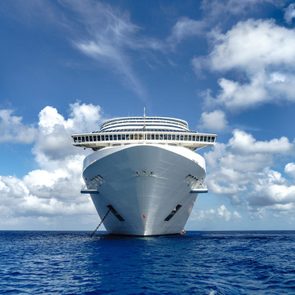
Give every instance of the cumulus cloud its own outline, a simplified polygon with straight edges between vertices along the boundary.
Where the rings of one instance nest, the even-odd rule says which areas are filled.
[[[58,112],[56,108],[49,106],[42,109],[39,114],[38,133],[37,140],[33,150],[34,154],[39,165],[43,166],[46,164],[51,165],[57,161],[56,165],[59,165],[59,162],[70,155],[75,155],[81,152],[72,146],[70,135],[78,131],[81,132],[97,130],[101,121],[101,107],[90,104],[85,104],[75,103],[70,105],[70,113],[68,118],[66,119],[60,114]]]
[[[286,173],[291,176],[295,179],[295,163],[291,162],[286,164],[284,169],[285,173]]]
[[[284,137],[277,139],[273,139],[269,141],[257,141],[252,135],[241,130],[237,129],[233,131],[233,136],[228,143],[232,150],[239,151],[237,152],[246,154],[255,153],[262,153],[266,154],[281,153],[285,153],[289,152],[294,148],[293,144],[289,142],[288,138]]]
[[[281,210],[283,205],[286,210],[287,206],[293,208],[295,203],[294,185],[287,180],[281,173],[275,170],[276,160],[284,155],[289,155],[294,153],[294,144],[284,137],[267,141],[259,141],[250,134],[240,130],[234,130],[233,135],[226,144],[217,143],[213,150],[205,154],[207,162],[208,174],[207,181],[209,189],[213,193],[226,196],[230,198],[233,204],[240,205],[244,205],[251,210],[257,211],[261,209]],[[285,168],[285,173],[292,173],[293,169],[293,163],[288,163]]]
[[[244,78],[241,80],[235,80],[224,78],[219,79],[220,91],[211,102],[224,106],[229,109],[234,110],[252,107],[268,102],[276,102],[284,100],[295,102],[295,95],[292,89],[295,81],[295,52],[293,49],[295,46],[295,30],[286,28],[278,25],[272,20],[249,20],[238,23],[226,33],[217,33],[213,34],[213,49],[207,58],[202,57],[202,64],[199,57],[192,61],[196,71],[205,64],[214,71],[222,73],[226,72],[235,71],[239,71]]]
[[[295,3],[291,3],[285,10],[284,17],[285,21],[289,24],[291,24],[293,20],[295,17]]]
[[[220,131],[226,129],[228,124],[225,113],[223,111],[219,110],[214,110],[216,111],[208,112],[203,112],[201,115],[201,117],[199,127],[201,129],[207,130]]]
[[[80,195],[80,191],[83,181],[81,176],[82,172],[82,163],[87,152],[81,149],[72,147],[70,137],[71,133],[97,130],[102,119],[101,107],[90,104],[75,103],[70,105],[70,112],[67,118],[60,114],[56,108],[49,106],[42,109],[39,114],[39,119],[33,151],[38,168],[29,172],[21,178],[13,176],[0,176],[0,195],[1,201],[0,212],[2,213],[0,218],[7,226],[7,220],[23,220],[25,218],[35,218],[35,222],[47,226],[50,219],[55,219],[60,216],[69,216],[95,214],[94,206],[91,203],[90,198]],[[13,226],[22,226],[14,222]]]
[[[13,110],[7,109],[0,109],[0,143],[7,142],[11,142],[28,144],[34,142],[36,135],[36,128],[33,126],[26,125],[22,123],[22,117],[13,114]]]

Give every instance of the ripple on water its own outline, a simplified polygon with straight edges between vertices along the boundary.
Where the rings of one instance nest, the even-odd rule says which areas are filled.
[[[200,294],[294,294],[295,282],[295,232],[189,232],[184,236],[177,236],[138,238],[98,236],[90,238],[88,232],[0,232],[0,284],[2,293],[21,294],[95,294],[99,293],[128,294],[140,293],[145,294],[154,294],[158,293],[169,294],[187,294],[191,293]]]

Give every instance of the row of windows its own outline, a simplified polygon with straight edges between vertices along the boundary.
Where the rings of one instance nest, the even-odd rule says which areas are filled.
[[[148,133],[146,134],[140,133],[138,134],[109,134],[93,135],[73,136],[74,142],[78,143],[85,142],[115,141],[117,140],[121,141],[122,140],[161,140],[184,141],[190,141],[211,142],[215,142],[215,136],[205,135],[197,135],[175,134],[152,134]]]
[[[108,126],[102,126],[101,131],[107,131],[107,130],[111,131],[118,128],[122,128],[122,130],[125,126],[125,129],[130,128],[128,129],[135,128],[140,129],[144,128],[148,129],[152,128],[163,129],[167,127],[167,128],[174,129],[182,131],[187,131],[188,129],[187,127],[183,126],[178,126],[174,124],[159,124],[159,123],[144,125],[144,123],[140,124],[132,124],[128,123],[126,124],[115,124]]]
[[[124,120],[117,119],[108,121],[103,124],[102,123],[102,128],[110,127],[114,125],[122,124],[126,124],[125,125],[129,123],[132,124],[139,123],[144,124],[142,123],[146,122],[149,124],[153,124],[151,123],[158,124],[163,124],[167,123],[169,124],[176,125],[187,128],[187,123],[176,120],[171,119],[167,120],[163,119],[147,118],[138,118],[140,119],[134,118],[136,119],[122,119]]]
[[[152,131],[161,132],[178,132],[176,131],[184,132],[188,132],[190,131],[175,129],[152,129],[148,127],[145,128],[145,129],[141,127],[142,128],[132,129],[131,128],[125,129],[118,129],[103,131],[102,130],[98,131],[94,131],[93,133],[102,132],[126,132],[137,131],[137,132],[141,131],[145,131],[154,132]]]

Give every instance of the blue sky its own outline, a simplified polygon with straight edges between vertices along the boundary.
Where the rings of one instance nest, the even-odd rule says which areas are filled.
[[[80,195],[82,159],[88,153],[72,147],[69,139],[70,133],[96,130],[105,119],[119,116],[142,115],[145,106],[148,115],[172,116],[187,120],[191,129],[218,133],[218,144],[212,149],[208,148],[199,151],[207,160],[209,194],[199,197],[187,226],[188,229],[216,230],[225,229],[294,229],[295,195],[295,158],[294,125],[295,103],[295,4],[291,1],[259,0],[187,1],[1,1],[0,6],[0,145],[1,149],[0,158],[0,229],[92,229],[99,220],[89,198]]]

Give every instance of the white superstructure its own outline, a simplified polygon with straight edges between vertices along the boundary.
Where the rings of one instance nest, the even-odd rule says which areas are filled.
[[[187,122],[179,119],[164,117],[128,117],[111,119],[102,124],[101,130],[90,133],[76,134],[72,135],[74,146],[90,148],[95,151],[84,159],[83,176],[87,187],[80,192],[90,194],[97,211],[103,221],[105,227],[109,233],[118,234],[141,235],[150,235],[173,234],[181,233],[190,214],[198,193],[207,192],[204,180],[206,171],[204,158],[195,152],[195,150],[209,145],[214,145],[216,138],[216,134],[193,132],[189,130]]]

